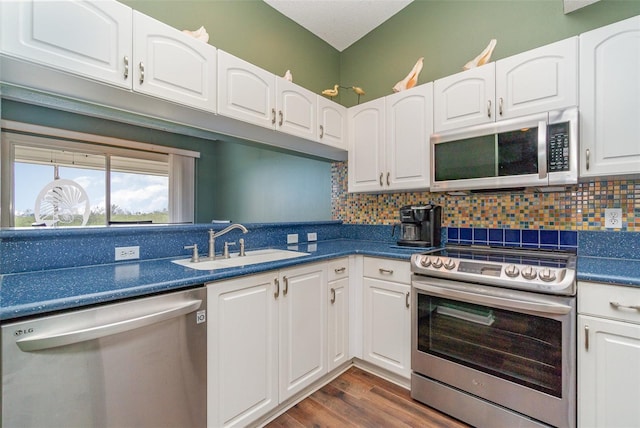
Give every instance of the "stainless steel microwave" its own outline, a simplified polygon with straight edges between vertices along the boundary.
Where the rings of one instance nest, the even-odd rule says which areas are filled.
[[[500,189],[530,187],[564,186],[577,183],[578,177],[578,112],[577,107],[565,110],[531,115],[432,135],[430,140],[431,146],[431,191],[446,191]]]

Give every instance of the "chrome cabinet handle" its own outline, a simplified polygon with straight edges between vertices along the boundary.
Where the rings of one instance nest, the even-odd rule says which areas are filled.
[[[319,138],[323,138],[324,134],[324,129],[323,125],[320,125],[319,130],[320,128],[320,133]]]
[[[330,299],[331,304],[334,304],[336,299],[335,289],[333,288],[331,288],[331,301]]]
[[[380,186],[383,186],[383,175],[385,174],[381,173],[380,172],[379,180]]]
[[[282,126],[283,124],[283,113],[281,109],[279,112],[279,126]]]
[[[499,102],[499,112],[500,116],[503,116],[503,99],[504,98],[500,97]]]
[[[590,167],[590,150],[588,149],[586,149],[586,170],[588,171]]]
[[[487,111],[488,117],[491,118],[492,116],[491,110],[492,104],[491,100],[488,100],[488,104]]]
[[[279,281],[277,277],[276,279],[275,277],[274,282],[276,289],[276,291],[274,293],[274,298],[276,298],[276,300],[279,296]]]
[[[387,172],[386,178],[386,182],[389,187],[390,184],[390,172]]]
[[[406,299],[405,303],[407,308],[411,307],[410,306],[410,300],[409,302],[410,296],[410,292],[407,292],[406,295]]]
[[[381,268],[379,268],[379,272],[382,274],[393,274],[393,270]]]
[[[283,278],[284,286],[283,292],[283,296],[286,296],[288,292],[288,279],[285,275]]]
[[[275,108],[272,108],[272,124],[275,125],[276,121],[276,112]]]
[[[589,326],[587,325],[586,324],[584,328],[585,334],[585,350],[589,351]]]
[[[626,308],[627,309],[631,309],[635,310],[640,311],[640,305],[624,305],[614,301],[609,301],[610,305],[616,309]]]
[[[334,269],[334,271],[336,274],[340,273],[344,273],[346,271],[346,267],[342,267]]]
[[[123,60],[124,64],[124,76],[123,74],[124,80],[127,80],[129,75],[129,60],[128,56],[124,56]]]
[[[145,70],[144,63],[142,62],[139,63],[140,76],[139,83],[142,84],[143,84],[145,76]]]

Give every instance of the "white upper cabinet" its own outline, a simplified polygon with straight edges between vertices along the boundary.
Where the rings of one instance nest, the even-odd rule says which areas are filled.
[[[581,149],[580,162],[580,176],[587,177],[640,174],[640,15],[632,18],[585,33],[580,36],[580,112],[581,116],[580,145]]]
[[[384,147],[385,131],[385,98],[380,98],[352,107],[348,109],[349,126],[348,175],[348,192],[363,192],[382,191],[384,187],[384,160],[385,152]]]
[[[317,95],[314,93],[291,82],[281,77],[276,77],[276,102],[277,112],[276,129],[283,132],[311,140],[317,140],[318,131],[317,124]]]
[[[433,83],[427,83],[411,89],[385,97],[386,123],[386,183],[391,190],[427,189],[430,184],[430,173],[429,140],[433,130]]]
[[[216,74],[216,48],[181,32],[141,13],[133,11],[134,57],[135,61],[130,72],[133,76],[133,89],[139,92],[160,97],[194,107],[216,112],[216,92],[217,83]]]
[[[349,192],[376,192],[398,190],[425,189],[429,188],[429,140],[433,127],[432,105],[433,99],[433,83],[428,83],[408,90],[350,108],[348,112],[349,118]]]
[[[347,138],[347,108],[321,96],[317,95],[318,108],[318,141],[322,143],[346,150],[348,149]]]
[[[578,62],[577,58],[578,46],[578,37],[574,37],[525,52],[476,68],[439,79],[435,81],[434,120],[434,129],[438,132],[510,118],[574,106],[578,105]]]
[[[60,69],[75,74],[81,75],[122,87],[131,88],[132,38],[132,9],[115,1],[85,1],[61,0],[55,1],[25,0],[23,1],[0,1],[0,14],[2,18],[0,45],[3,53]]]
[[[496,99],[497,119],[504,119],[564,108],[578,105],[578,37],[574,37],[554,43],[503,59],[496,62]]]
[[[218,50],[218,113],[250,123],[268,128],[274,128],[276,119],[275,78],[274,75],[250,63],[221,50]]]
[[[495,116],[495,63],[485,65],[439,79],[434,82],[434,132],[440,132],[493,121]]]

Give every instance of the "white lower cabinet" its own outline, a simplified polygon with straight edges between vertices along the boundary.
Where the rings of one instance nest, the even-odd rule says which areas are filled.
[[[329,292],[328,305],[328,368],[329,372],[335,369],[350,359],[349,348],[349,259],[346,257],[329,262],[328,269],[328,294]]]
[[[410,366],[410,301],[411,283],[410,263],[405,261],[365,257],[364,262],[363,295],[364,303],[363,307],[364,317],[364,346],[363,359],[371,363],[408,379],[411,371]]]
[[[208,340],[208,427],[235,426],[244,426],[259,418],[327,373],[327,263],[321,263],[208,284],[208,309],[209,317]]]
[[[640,288],[584,282],[578,284],[578,426],[586,428],[595,427],[618,428],[640,427],[640,336]]]

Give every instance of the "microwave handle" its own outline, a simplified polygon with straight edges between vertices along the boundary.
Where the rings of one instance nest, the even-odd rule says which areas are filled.
[[[546,179],[548,171],[547,152],[547,123],[544,121],[538,121],[538,159],[539,179]]]

